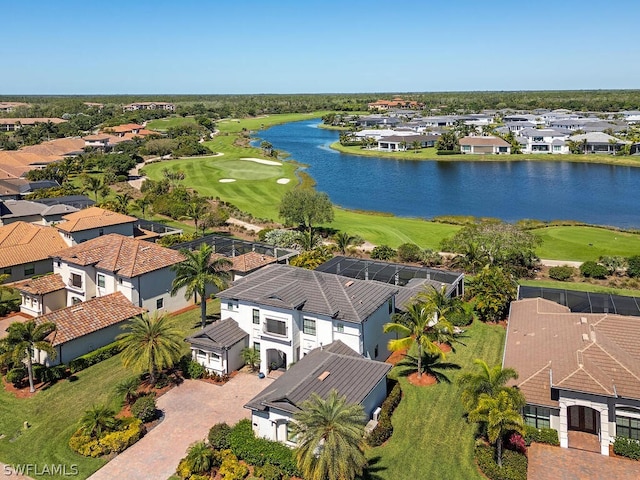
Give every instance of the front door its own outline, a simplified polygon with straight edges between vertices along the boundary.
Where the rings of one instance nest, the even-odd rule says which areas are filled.
[[[586,432],[586,433],[597,434],[598,426],[597,411],[591,408],[583,406],[572,406],[568,408],[568,429]]]

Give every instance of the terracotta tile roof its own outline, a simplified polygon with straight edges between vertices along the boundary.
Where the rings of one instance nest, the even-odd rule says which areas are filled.
[[[109,295],[92,299],[82,303],[46,314],[36,319],[36,323],[51,322],[56,324],[57,330],[48,337],[54,347],[56,346],[125,321],[137,315],[144,313],[145,309],[134,306],[120,291]]]
[[[0,268],[4,268],[43,260],[48,258],[53,254],[67,247],[67,245],[54,227],[42,226],[19,221],[5,226],[0,227]]]
[[[85,144],[84,140],[78,137],[74,138],[62,138],[44,142],[36,145],[24,147],[19,150],[22,152],[30,153],[42,156],[65,156],[79,151],[83,151]]]
[[[182,254],[174,250],[153,243],[116,234],[111,234],[98,237],[58,252],[55,256],[68,263],[82,266],[93,265],[100,269],[116,273],[122,276],[130,278],[173,265],[186,259]]]
[[[65,289],[65,284],[60,274],[51,274],[32,279],[29,279],[14,283],[13,287],[18,290],[34,295],[43,295],[60,290]]]
[[[569,309],[550,301],[538,298],[512,302],[505,348],[504,365],[516,369],[521,377],[513,383],[519,386],[530,403],[557,407],[558,402],[551,399],[550,387],[613,397],[618,396],[640,400],[640,331],[637,327],[640,318],[620,315],[571,313]]]
[[[37,123],[46,123],[50,122],[54,124],[58,124],[66,122],[66,120],[60,118],[38,117],[31,118],[0,118],[0,123],[5,125],[10,124],[15,124],[19,122],[22,125],[33,125]]]
[[[95,141],[108,140],[111,136],[111,135],[104,133],[98,133],[100,134],[95,134],[83,136],[82,139],[86,141]]]
[[[136,218],[96,207],[89,207],[62,217],[65,221],[56,225],[56,228],[65,232],[75,232],[115,225],[136,222]]]
[[[458,143],[461,145],[486,146],[498,146],[507,147],[511,145],[504,140],[498,137],[490,136],[468,136],[460,139]]]
[[[226,258],[232,262],[232,266],[229,270],[246,273],[276,262],[277,258],[267,255],[251,251],[234,257],[229,257],[219,254],[213,254],[211,259]]]
[[[131,132],[134,130],[139,130],[143,128],[143,126],[141,125],[135,124],[131,123],[133,124],[127,124],[104,128],[104,131],[109,131],[117,133],[124,133]]]

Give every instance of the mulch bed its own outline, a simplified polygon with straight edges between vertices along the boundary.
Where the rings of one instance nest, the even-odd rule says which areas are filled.
[[[390,356],[384,361],[387,363],[391,363],[389,364],[395,365],[401,361],[403,360],[407,353],[407,349],[402,349],[404,350],[399,350],[392,352]]]
[[[421,377],[418,377],[418,372],[415,372],[407,376],[409,383],[415,386],[428,386],[437,384],[437,380],[434,376],[427,374],[423,373]]]

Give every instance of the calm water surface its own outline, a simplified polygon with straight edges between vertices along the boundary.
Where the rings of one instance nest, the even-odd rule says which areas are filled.
[[[609,225],[627,228],[640,228],[640,209],[638,204],[640,188],[640,168],[561,162],[451,162],[398,160],[340,154],[328,147],[340,137],[338,132],[318,128],[318,119],[279,125],[257,133],[261,139],[269,141],[276,149],[288,152],[294,160],[308,165],[308,172],[316,181],[318,190],[326,192],[334,203],[346,208],[389,212],[399,216],[431,218],[440,215],[466,215],[495,217],[508,221],[530,218],[545,220],[570,219],[594,224]]]

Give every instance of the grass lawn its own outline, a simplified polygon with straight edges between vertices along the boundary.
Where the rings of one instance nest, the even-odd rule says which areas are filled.
[[[600,285],[581,282],[564,282],[552,280],[534,280],[522,279],[517,282],[521,285],[529,286],[550,288],[584,292],[601,293],[625,296],[640,297],[640,290],[635,289],[617,288],[609,287]]]
[[[150,130],[165,131],[173,127],[185,125],[196,124],[196,121],[194,117],[188,117],[175,116],[171,117],[159,119],[148,121],[145,127]]]
[[[562,226],[560,227],[550,227],[532,230],[544,241],[537,251],[540,258],[581,261],[596,260],[601,256],[608,255],[632,256],[640,253],[640,235],[595,227],[573,226]]]
[[[491,365],[499,363],[501,359],[505,335],[505,328],[476,322],[468,331],[467,346],[460,346],[456,352],[448,355],[447,360],[460,365],[462,369],[449,375],[453,384],[438,384],[433,386],[417,387],[410,385],[404,378],[400,379],[404,395],[392,418],[394,429],[393,436],[385,445],[367,450],[367,457],[374,465],[374,478],[394,480],[436,479],[461,480],[482,479],[475,466],[473,457],[475,425],[467,423],[463,416],[463,410],[459,399],[460,389],[456,383],[457,377],[472,367],[473,358],[482,358]]]
[[[18,399],[3,389],[0,389],[0,434],[5,435],[0,441],[0,461],[9,464],[38,464],[40,469],[45,464],[66,464],[68,472],[72,463],[78,466],[79,474],[77,478],[86,478],[107,462],[101,459],[86,458],[75,453],[68,446],[69,439],[78,427],[78,422],[84,411],[96,404],[105,404],[118,411],[121,405],[121,399],[114,394],[115,385],[134,374],[122,367],[121,358],[117,355],[76,374],[78,380],[71,382],[63,380],[27,399]],[[200,309],[196,308],[176,316],[180,326],[188,335],[199,327]],[[219,312],[219,301],[208,303],[208,313],[212,315]],[[23,425],[25,421],[29,422],[30,428],[24,430]],[[46,478],[69,478],[63,476]],[[185,342],[185,353],[189,350]]]

